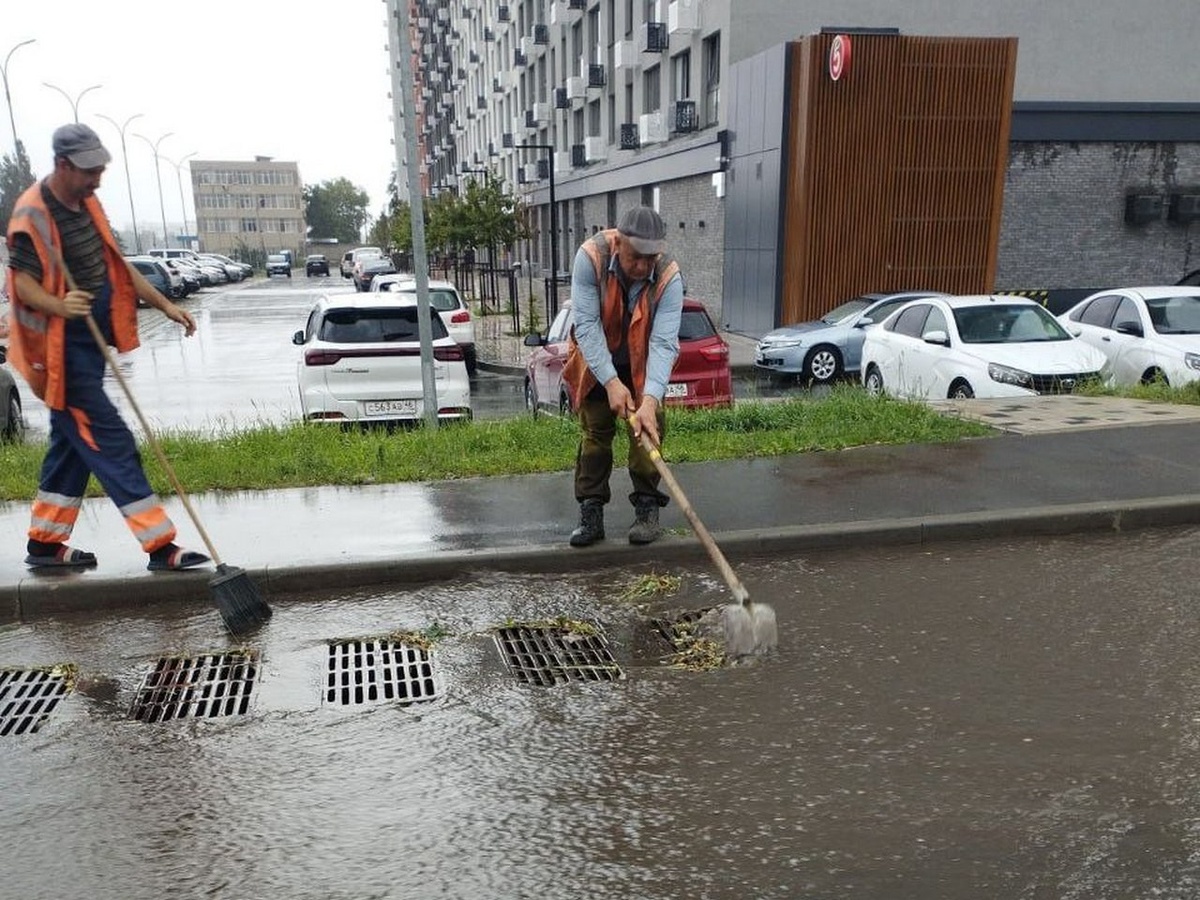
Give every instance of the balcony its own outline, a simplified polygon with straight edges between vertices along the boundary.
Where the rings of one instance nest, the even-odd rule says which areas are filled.
[[[493,30],[489,28],[485,28],[483,32],[483,40],[486,42],[495,42],[495,34]]]
[[[502,135],[502,147],[506,149],[512,149],[515,142],[513,133],[507,132]]]
[[[672,105],[670,119],[673,131],[680,133],[686,133],[696,131],[698,127],[698,118],[695,101],[688,99],[676,101]]]
[[[535,44],[542,45],[548,45],[550,41],[549,26],[544,24],[534,24],[533,29],[532,36]]]
[[[566,87],[559,87],[554,89],[554,105],[555,109],[571,109],[571,104]]]
[[[669,137],[667,123],[661,112],[642,114],[639,118],[638,128],[639,132],[639,145],[644,146],[651,144],[667,142]]]
[[[606,77],[605,68],[603,64],[592,63],[587,66],[587,88],[602,88],[606,83]]]
[[[660,22],[648,22],[643,26],[641,48],[643,53],[666,53],[668,49],[668,35],[666,23]]]
[[[635,42],[631,40],[621,40],[614,44],[613,64],[615,68],[638,68],[641,64],[641,56]]]
[[[585,138],[584,149],[585,147],[585,159],[587,163],[596,163],[605,162],[607,155],[607,144],[604,138],[600,136],[590,136]]]
[[[620,132],[619,149],[624,150],[635,150],[640,146],[639,137],[639,125],[632,123],[620,124]]]
[[[559,151],[554,154],[554,164],[556,172],[568,172],[572,167],[572,155],[571,151]]]
[[[570,154],[571,168],[583,168],[587,165],[586,148],[584,144],[571,145]]]
[[[519,171],[524,177],[526,183],[531,183],[541,180],[541,166],[540,161],[528,163],[521,167]]]
[[[525,68],[528,64],[528,60],[526,54],[520,49],[514,50],[513,65],[517,68]]]
[[[506,23],[511,22],[511,13],[509,5],[499,5],[497,8],[497,20]]]

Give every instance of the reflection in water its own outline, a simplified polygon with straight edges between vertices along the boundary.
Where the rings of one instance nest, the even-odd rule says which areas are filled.
[[[251,716],[147,727],[122,718],[140,677],[157,653],[221,650],[207,606],[58,621],[0,631],[0,666],[77,661],[83,672],[119,680],[120,694],[76,695],[40,734],[3,743],[0,818],[5,896],[24,897],[327,897],[1050,898],[1196,897],[1200,886],[1197,774],[1198,612],[1190,600],[1197,529],[1127,535],[821,553],[738,564],[750,594],[775,606],[780,620],[780,652],[756,665],[700,674],[634,664],[630,649],[640,612],[617,598],[633,574],[623,570],[552,579],[467,572],[455,582],[390,593],[273,599],[277,615],[259,641],[265,672]],[[346,708],[322,704],[320,686],[328,640],[426,627],[435,621],[455,633],[437,649],[447,694],[433,705]],[[553,615],[605,621],[627,679],[542,689],[517,684],[504,670],[486,629],[498,624]],[[704,569],[684,575],[679,602],[699,607],[725,601],[719,583]]]

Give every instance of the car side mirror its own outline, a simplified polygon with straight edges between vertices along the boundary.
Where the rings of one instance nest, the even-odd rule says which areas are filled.
[[[870,316],[864,316],[857,321],[854,326],[856,328],[865,328],[876,323],[874,321]]]
[[[530,347],[539,347],[543,346],[547,343],[545,338],[540,333],[530,333],[525,336],[524,341],[524,345]]]
[[[943,330],[931,330],[923,335],[923,339],[926,343],[950,347],[950,342],[948,334]]]
[[[292,343],[296,345],[303,345],[305,341],[305,334],[303,330],[297,330],[292,337]]]
[[[1139,337],[1143,337],[1144,333],[1140,323],[1132,320],[1125,320],[1115,324],[1114,330],[1118,333]]]

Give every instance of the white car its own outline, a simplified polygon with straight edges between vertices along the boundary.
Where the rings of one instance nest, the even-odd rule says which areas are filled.
[[[1122,386],[1161,381],[1176,386],[1200,379],[1200,286],[1150,286],[1107,290],[1092,294],[1058,317],[1059,321],[1082,341],[1102,352],[1106,358],[1105,375],[1113,385]]]
[[[868,329],[862,349],[862,379],[867,392],[925,399],[1000,398],[1071,392],[1082,383],[1099,381],[1105,356],[1071,335],[1050,313],[1034,301],[1013,296],[984,296],[930,297],[905,304],[877,327]]]
[[[431,307],[439,313],[450,335],[463,348],[468,374],[475,375],[477,364],[475,325],[468,304],[452,282],[431,279],[429,283],[429,298]],[[416,286],[414,275],[405,273],[377,275],[372,281],[370,292],[398,293],[410,297],[415,304]]]
[[[319,422],[364,423],[422,420],[424,413],[424,392],[416,305],[378,294],[322,296],[312,308],[305,328],[295,333],[292,340],[300,349],[296,376],[304,420]],[[461,349],[448,334],[439,317],[432,318],[434,380],[439,420],[471,419],[470,384]]]

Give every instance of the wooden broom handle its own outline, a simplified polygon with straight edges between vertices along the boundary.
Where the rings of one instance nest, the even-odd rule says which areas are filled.
[[[639,438],[641,445],[651,459],[673,498],[681,509],[701,543],[718,569],[736,600],[745,605],[751,602],[747,591],[711,535],[692,507],[682,489],[663,459],[658,449],[643,429]],[[629,419],[632,431],[632,415]]]
[[[166,455],[144,416],[115,360],[107,343],[94,318],[89,311],[85,317],[86,324],[137,417],[147,441],[198,531],[214,563],[220,567],[221,560],[206,530],[203,526]],[[64,273],[69,290],[74,291],[78,288],[57,247],[51,244],[51,249]]]

